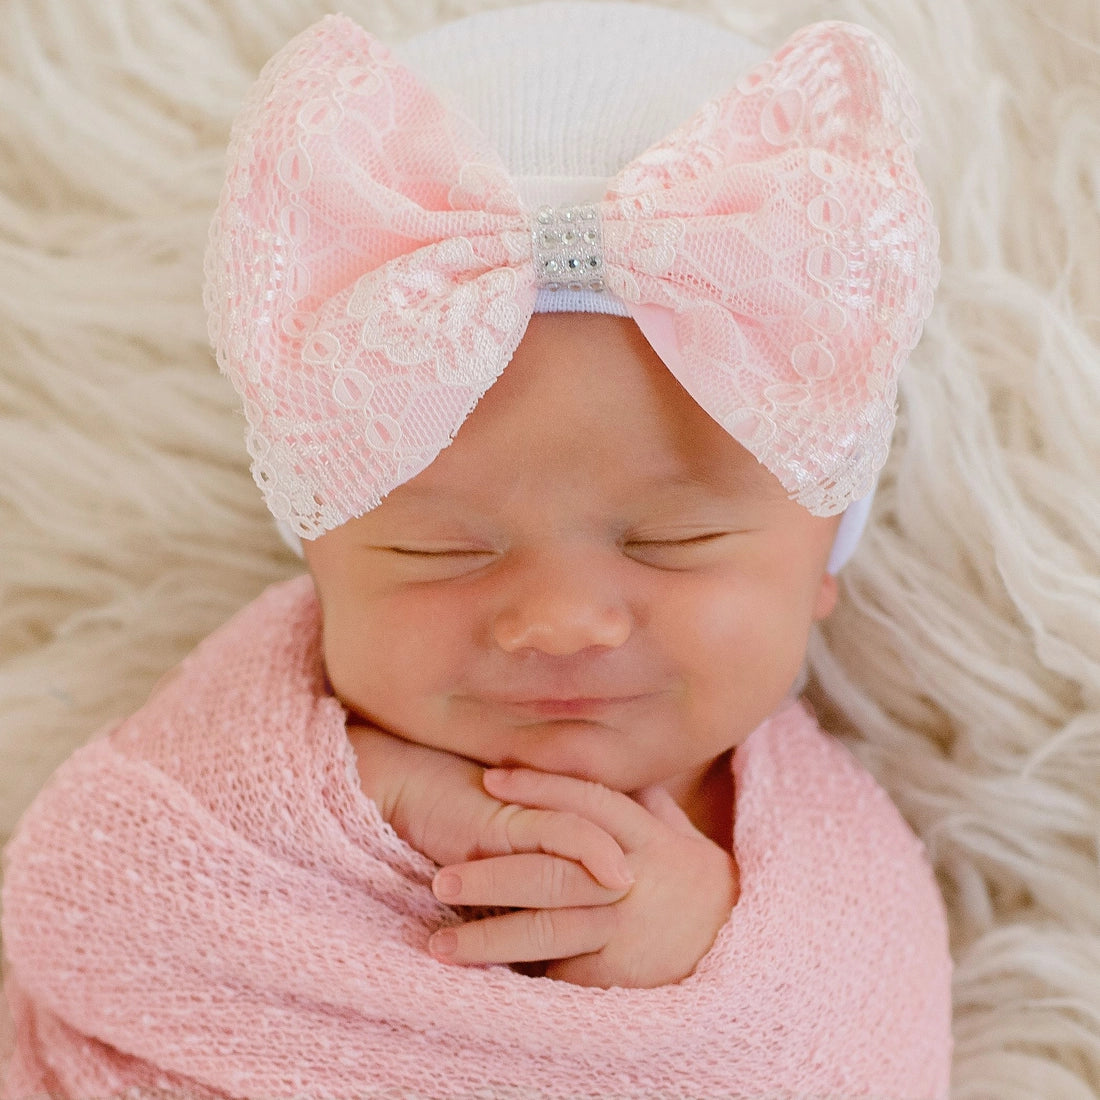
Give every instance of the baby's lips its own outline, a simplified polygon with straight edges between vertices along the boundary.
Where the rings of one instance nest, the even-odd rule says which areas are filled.
[[[636,703],[649,695],[607,696],[582,696],[547,697],[512,700],[500,704],[507,710],[549,719],[578,719],[593,718],[612,710]]]
[[[663,693],[653,687],[573,684],[538,687],[522,690],[491,689],[468,697],[484,706],[528,719],[561,720],[575,719],[582,721],[649,702]]]

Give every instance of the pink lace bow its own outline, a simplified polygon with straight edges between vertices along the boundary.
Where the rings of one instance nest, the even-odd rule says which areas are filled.
[[[525,211],[500,157],[474,125],[448,108],[378,42],[345,17],[329,16],[288,44],[265,68],[232,132],[228,172],[206,258],[206,300],[219,363],[243,397],[253,471],[273,514],[309,539],[366,511],[436,458],[510,359],[531,317],[537,288],[555,282],[595,285],[623,300],[655,349],[689,393],[815,515],[835,514],[870,490],[886,456],[893,425],[897,375],[927,319],[938,274],[937,235],[929,200],[914,165],[917,108],[904,74],[889,47],[864,29],[839,22],[809,25],[669,136],[619,171],[600,203],[568,210]]]

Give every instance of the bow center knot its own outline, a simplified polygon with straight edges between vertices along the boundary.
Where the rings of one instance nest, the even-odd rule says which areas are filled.
[[[555,291],[565,289],[573,291],[601,291],[605,290],[603,246],[600,211],[597,203],[582,203],[555,207],[547,205],[540,207],[531,218],[532,252],[537,288]]]

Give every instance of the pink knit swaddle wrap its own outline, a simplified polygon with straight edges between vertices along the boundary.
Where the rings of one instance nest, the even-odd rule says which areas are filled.
[[[308,577],[276,585],[200,646],[168,685],[136,715],[77,753],[61,768],[25,817],[5,856],[4,937],[18,1044],[1,1092],[5,1098],[178,1097],[613,1097],[944,1097],[950,1056],[950,967],[941,902],[920,845],[874,780],[795,703],[761,726],[735,754],[736,850],[742,893],[729,922],[692,977],[653,990],[587,989],[494,966],[466,969],[439,964],[426,953],[427,935],[454,915],[430,893],[433,865],[398,839],[360,789],[341,705],[324,691],[319,609]]]

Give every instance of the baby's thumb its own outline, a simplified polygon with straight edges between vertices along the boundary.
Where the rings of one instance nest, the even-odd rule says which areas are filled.
[[[685,813],[665,788],[659,785],[655,785],[642,789],[634,794],[633,799],[660,821],[681,834],[693,836],[698,835],[698,831]]]

